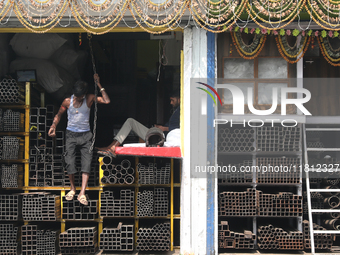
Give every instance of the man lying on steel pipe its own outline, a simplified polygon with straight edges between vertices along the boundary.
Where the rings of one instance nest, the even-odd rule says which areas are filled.
[[[97,153],[106,156],[112,157],[116,157],[115,149],[124,142],[127,137],[132,130],[144,141],[147,134],[150,129],[146,127],[137,121],[132,118],[128,118],[125,122],[122,127],[114,138],[112,143],[106,147],[96,148],[98,150]],[[170,103],[173,108],[173,112],[168,122],[164,126],[158,125],[154,126],[164,131],[169,131],[167,138],[167,143],[170,139],[168,138],[174,137],[173,141],[167,146],[179,146],[180,142],[179,134],[180,120],[180,95],[179,90],[171,92],[170,99]]]

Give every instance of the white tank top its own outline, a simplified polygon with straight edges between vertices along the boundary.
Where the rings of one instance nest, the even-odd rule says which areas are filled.
[[[73,101],[74,95],[71,95],[70,105],[67,111],[68,117],[68,121],[67,130],[69,130],[73,132],[83,132],[90,131],[89,116],[90,118],[90,109],[87,105],[86,99],[86,95],[84,98],[81,107],[77,108],[76,109],[73,105]]]

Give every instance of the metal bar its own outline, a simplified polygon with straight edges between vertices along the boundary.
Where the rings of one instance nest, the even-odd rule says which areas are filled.
[[[340,128],[307,128],[304,130],[309,131],[340,131]]]

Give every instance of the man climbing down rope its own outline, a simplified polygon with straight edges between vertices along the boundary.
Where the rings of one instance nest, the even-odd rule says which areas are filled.
[[[115,150],[120,144],[122,144],[132,129],[141,139],[145,140],[145,137],[149,129],[137,121],[131,118],[127,119],[118,133],[115,137],[113,142],[109,145],[107,147],[97,148],[97,153],[105,156],[116,157]],[[171,131],[178,131],[180,124],[180,95],[178,90],[172,93],[170,97],[170,103],[173,107],[173,112],[170,118],[168,123],[163,126],[159,125],[154,126],[159,128],[163,131],[169,131],[169,134],[167,136],[167,141]],[[180,141],[176,141],[175,143],[179,145]]]
[[[77,81],[73,87],[73,95],[65,99],[61,105],[59,110],[54,119],[48,133],[48,136],[55,137],[56,126],[57,126],[64,112],[67,110],[68,120],[66,131],[66,149],[65,160],[67,172],[71,183],[71,189],[65,196],[66,200],[73,200],[76,190],[74,180],[76,171],[75,161],[76,147],[79,147],[81,154],[81,161],[82,183],[81,190],[77,198],[81,204],[85,205],[89,204],[85,195],[85,191],[90,174],[92,157],[91,140],[93,135],[90,129],[89,119],[90,117],[90,108],[96,99],[94,94],[87,94],[88,84],[83,81]],[[98,74],[94,74],[94,79],[103,97],[97,97],[97,103],[106,104],[110,104],[110,99],[105,90],[100,83]]]

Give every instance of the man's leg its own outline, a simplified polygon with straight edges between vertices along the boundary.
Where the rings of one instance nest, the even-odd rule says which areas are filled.
[[[126,138],[129,134],[133,130],[140,138],[144,140],[147,133],[149,129],[137,121],[132,118],[128,118],[125,122],[122,127],[118,133],[115,137],[113,142],[108,146],[103,148],[98,148],[98,150],[103,151],[110,151],[111,153],[115,153],[115,148],[124,142]]]
[[[72,133],[73,132],[67,131],[66,132],[66,141],[65,148],[66,146],[66,151],[64,159],[65,159],[66,168],[70,182],[71,187],[70,191],[66,194],[66,199],[68,200],[72,200],[76,192],[75,181],[75,174],[77,171],[75,167],[75,154],[76,142],[75,138]]]
[[[92,138],[93,134],[89,131],[90,132],[83,133],[83,135],[78,138],[78,142],[80,150],[81,156],[81,165],[82,179],[82,183],[81,190],[78,196],[78,199],[82,204],[87,205],[88,203],[85,196],[85,192],[89,178],[91,170],[91,165],[93,153],[90,149],[91,148]]]

